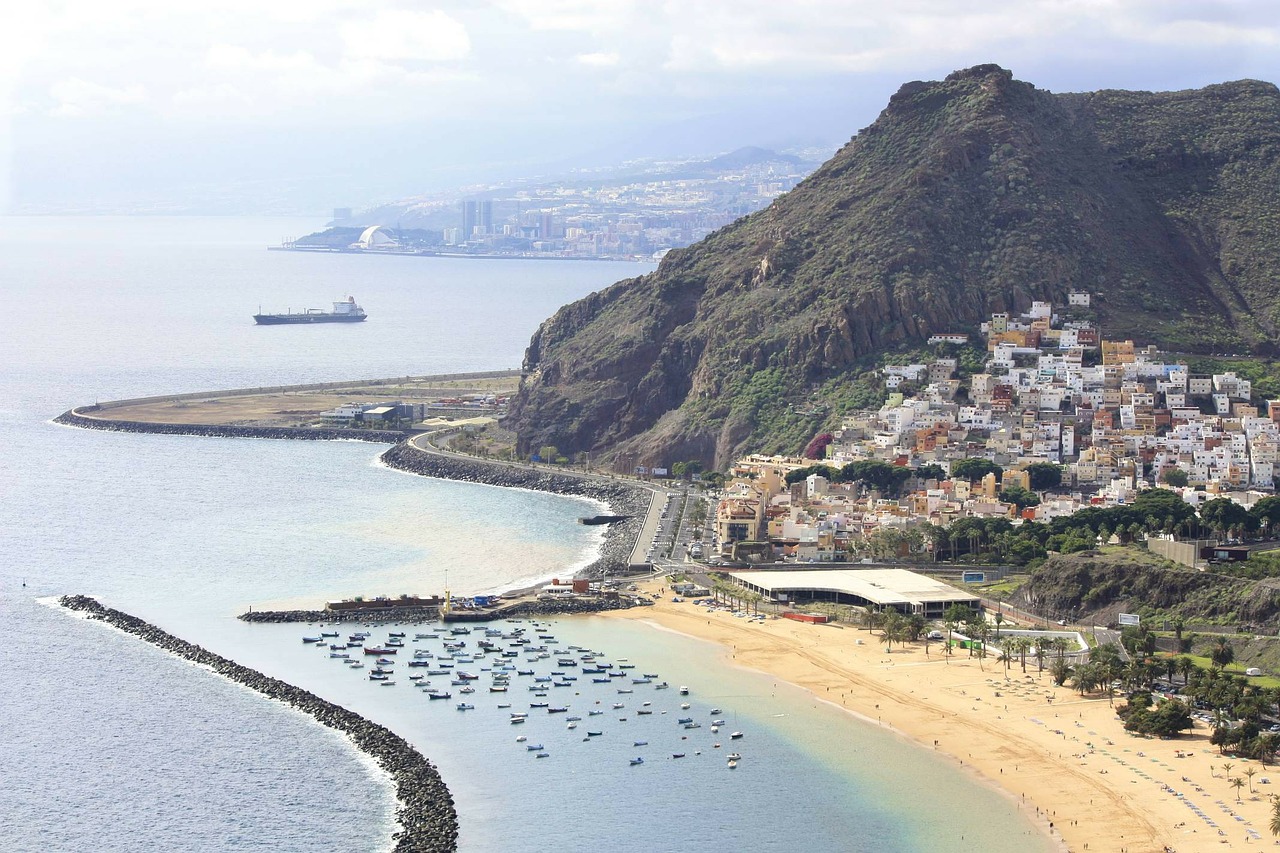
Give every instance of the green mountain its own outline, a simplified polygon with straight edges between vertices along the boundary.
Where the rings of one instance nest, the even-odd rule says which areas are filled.
[[[875,122],[790,193],[688,248],[671,252],[655,272],[611,286],[563,308],[537,330],[526,353],[524,380],[510,418],[525,451],[553,444],[564,454],[588,451],[621,467],[694,459],[720,466],[744,450],[798,451],[817,428],[866,396],[859,375],[886,351],[920,345],[933,332],[970,331],[993,311],[1022,311],[1038,298],[1063,305],[1073,289],[1095,293],[1093,311],[1105,337],[1157,343],[1179,351],[1275,353],[1280,315],[1280,91],[1270,82],[1238,81],[1191,91],[1054,94],[1017,80],[998,66],[985,65],[953,73],[942,81],[904,84]]]

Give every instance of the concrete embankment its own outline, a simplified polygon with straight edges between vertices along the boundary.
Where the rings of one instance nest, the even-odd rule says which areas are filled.
[[[95,599],[87,596],[65,596],[59,601],[64,608],[88,614],[178,656],[209,668],[217,673],[309,714],[318,721],[347,735],[357,747],[374,759],[393,781],[398,801],[397,818],[401,828],[392,836],[397,853],[431,853],[457,850],[458,824],[452,797],[435,767],[405,740],[388,729],[300,688],[268,676],[180,639],[138,618],[103,605]],[[317,847],[324,847],[323,839],[317,839]]]
[[[651,499],[650,491],[626,482],[573,476],[509,463],[478,460],[424,451],[404,441],[385,452],[380,459],[391,468],[421,475],[504,487],[521,488],[598,500],[609,506],[612,513],[629,517],[625,520],[608,526],[599,558],[584,570],[583,575],[596,578],[627,571],[633,546]]]
[[[121,432],[173,435],[187,435],[211,437],[284,439],[321,441],[350,440],[389,444],[404,440],[408,432],[392,430],[359,430],[334,428],[266,427],[202,424],[171,424],[110,419],[85,415],[98,411],[98,407],[87,406],[70,410],[53,419],[55,423],[87,429]]]

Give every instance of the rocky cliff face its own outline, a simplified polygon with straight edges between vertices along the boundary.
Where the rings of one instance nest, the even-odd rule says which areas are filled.
[[[906,83],[879,117],[808,179],[766,209],[726,227],[695,246],[670,253],[655,273],[616,284],[562,309],[537,330],[525,357],[527,375],[511,413],[524,450],[552,444],[567,454],[587,450],[622,467],[694,459],[719,466],[744,449],[798,450],[817,426],[813,412],[838,409],[842,382],[856,375],[878,353],[946,331],[969,331],[994,311],[1023,311],[1037,298],[1063,305],[1070,290],[1090,290],[1105,336],[1159,343],[1183,351],[1272,351],[1280,323],[1280,96],[1274,84],[1245,81],[1174,93],[1105,92],[1057,95],[1037,89],[994,65],[952,73],[945,81]]]

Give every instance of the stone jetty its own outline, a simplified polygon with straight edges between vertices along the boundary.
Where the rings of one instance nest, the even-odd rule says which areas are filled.
[[[348,610],[321,610],[249,611],[238,616],[240,620],[252,623],[348,623],[361,624],[385,622],[393,622],[399,624],[414,624],[439,620],[439,609],[435,607],[389,607],[385,608]]]
[[[266,675],[178,638],[138,618],[103,605],[92,597],[77,595],[60,598],[61,605],[70,610],[82,612],[153,644],[175,655],[206,667],[221,675],[309,714],[321,723],[343,733],[362,751],[373,758],[394,783],[398,802],[397,817],[400,828],[392,837],[396,853],[432,853],[457,850],[458,820],[452,797],[435,767],[405,740],[388,729],[342,707],[326,701],[307,691]]]
[[[392,468],[421,475],[504,487],[521,488],[598,500],[608,505],[613,513],[628,517],[607,527],[599,557],[582,572],[585,577],[599,578],[609,574],[626,572],[629,566],[631,551],[649,507],[651,492],[630,482],[556,472],[507,462],[481,460],[422,450],[406,441],[399,443],[382,454],[381,461]]]

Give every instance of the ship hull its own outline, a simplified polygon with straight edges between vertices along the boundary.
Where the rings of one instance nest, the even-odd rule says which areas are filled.
[[[362,322],[366,319],[366,315],[306,314],[285,314],[283,315],[254,315],[255,323],[262,325],[281,325],[329,323],[349,323]]]

